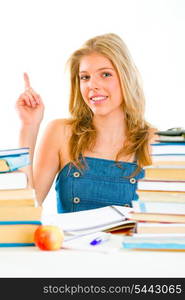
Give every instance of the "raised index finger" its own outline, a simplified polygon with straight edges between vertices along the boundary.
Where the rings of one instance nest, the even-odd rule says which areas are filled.
[[[27,73],[24,73],[24,79],[25,85],[25,89],[27,89],[31,88],[29,77]]]

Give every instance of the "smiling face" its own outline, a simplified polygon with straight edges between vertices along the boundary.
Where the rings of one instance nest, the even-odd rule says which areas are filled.
[[[94,115],[100,115],[104,116],[113,112],[122,111],[121,104],[123,100],[119,79],[116,71],[110,60],[104,56],[97,53],[91,53],[93,54],[83,56],[80,61],[79,71],[80,85],[80,90],[83,98],[85,102],[90,108],[93,111]]]

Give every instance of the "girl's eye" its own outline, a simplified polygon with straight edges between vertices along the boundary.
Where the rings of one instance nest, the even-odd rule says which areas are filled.
[[[103,77],[109,77],[113,75],[107,72],[105,72],[101,75],[103,75]]]
[[[85,75],[81,75],[80,78],[80,80],[88,80],[90,77],[91,76]]]

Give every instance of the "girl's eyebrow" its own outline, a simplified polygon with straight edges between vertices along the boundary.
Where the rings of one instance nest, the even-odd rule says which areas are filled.
[[[113,68],[107,67],[103,67],[98,69],[96,70],[98,71],[111,69],[109,70],[115,70]],[[89,71],[79,71],[79,74],[83,73],[87,73]]]

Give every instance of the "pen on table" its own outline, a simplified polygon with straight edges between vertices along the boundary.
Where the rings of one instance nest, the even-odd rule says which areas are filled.
[[[90,245],[94,246],[97,245],[101,244],[109,240],[110,239],[110,235],[105,235],[103,236],[99,236],[94,239],[90,242]]]

